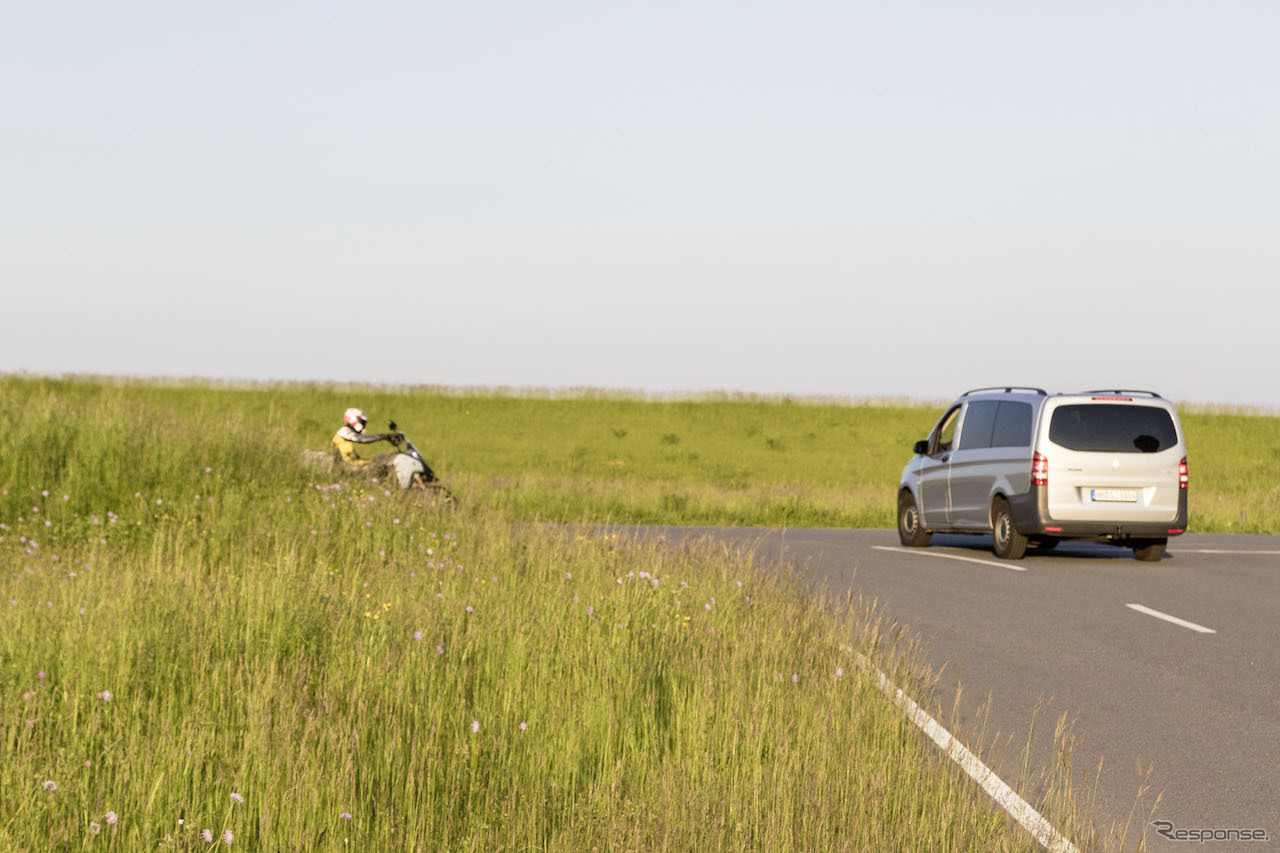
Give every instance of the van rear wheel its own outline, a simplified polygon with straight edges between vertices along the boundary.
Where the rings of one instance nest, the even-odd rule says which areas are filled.
[[[909,547],[924,547],[930,545],[932,534],[923,528],[921,516],[913,496],[909,491],[904,490],[899,494],[898,509],[898,531],[902,544]]]
[[[1143,561],[1158,562],[1163,558],[1167,545],[1167,538],[1149,540],[1135,540],[1132,544],[1134,557],[1138,560]]]
[[[1023,558],[1028,546],[1028,538],[1017,531],[1014,525],[1011,509],[1006,499],[1000,498],[995,501],[992,510],[993,550],[996,556],[1002,559],[1014,560]]]

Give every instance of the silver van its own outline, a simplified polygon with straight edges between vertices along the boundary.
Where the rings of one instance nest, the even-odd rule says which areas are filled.
[[[933,533],[992,533],[994,554],[1004,559],[1020,559],[1029,546],[1050,549],[1066,538],[1099,541],[1132,548],[1137,560],[1161,560],[1169,537],[1186,532],[1188,471],[1184,437],[1174,406],[1153,391],[1105,390],[1052,395],[1039,388],[1005,386],[968,391],[948,408],[926,439],[914,443],[914,455],[903,470],[898,495],[898,532],[904,546],[926,547]]]

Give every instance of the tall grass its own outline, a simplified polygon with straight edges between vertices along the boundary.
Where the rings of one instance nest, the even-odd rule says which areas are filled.
[[[233,462],[246,457],[242,446],[225,438],[242,430],[255,432],[254,445],[274,449],[269,469],[277,473],[296,449],[325,447],[347,405],[363,406],[375,419],[374,428],[394,417],[454,488],[474,502],[528,519],[684,524],[893,527],[896,484],[913,442],[929,430],[942,408],[896,404],[866,405],[727,397],[702,400],[647,400],[605,395],[529,397],[406,389],[344,389],[299,385],[263,389],[10,377],[0,379],[0,396],[9,411],[22,411],[21,451],[0,460],[0,481],[19,482],[29,457],[60,453],[59,442],[77,429],[92,428],[93,411],[109,411],[116,439],[107,458],[89,463],[93,471],[58,469],[58,476],[116,479],[123,460],[159,471],[168,423],[202,422],[201,449]],[[1191,459],[1191,531],[1268,533],[1280,531],[1280,417],[1257,413],[1228,414],[1192,408],[1182,414]]]
[[[786,576],[708,542],[677,547],[577,529],[521,524],[477,489],[453,510],[413,502],[374,483],[312,482],[292,462],[304,414],[262,393],[8,381],[5,431],[0,518],[0,849],[208,849],[201,832],[253,849],[1029,849],[1034,845],[879,694],[874,674],[854,664],[863,655],[914,696],[927,699],[931,679],[909,645],[882,638],[872,610],[855,602],[814,602]],[[1088,814],[1052,770],[1034,798],[1069,835],[1095,839]]]

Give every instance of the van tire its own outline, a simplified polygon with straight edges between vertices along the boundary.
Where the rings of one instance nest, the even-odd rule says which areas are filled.
[[[923,528],[922,519],[916,503],[911,493],[905,489],[899,493],[898,508],[898,532],[903,545],[909,547],[927,547],[931,542],[932,534]]]
[[[1157,562],[1163,558],[1167,545],[1167,539],[1156,539],[1154,540],[1140,540],[1132,542],[1133,555],[1138,561]]]
[[[996,556],[1002,559],[1016,560],[1023,558],[1028,546],[1028,538],[1017,531],[1014,525],[1010,506],[1005,498],[997,498],[993,504],[992,510],[993,550]]]

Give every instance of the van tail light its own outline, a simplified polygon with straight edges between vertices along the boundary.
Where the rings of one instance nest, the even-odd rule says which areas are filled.
[[[1188,467],[1187,458],[1184,457],[1180,462],[1178,467],[1179,479],[1179,485],[1180,489],[1186,489],[1188,486]]]
[[[1048,462],[1047,457],[1038,452],[1034,452],[1031,473],[1031,486],[1047,486],[1048,482]]]

